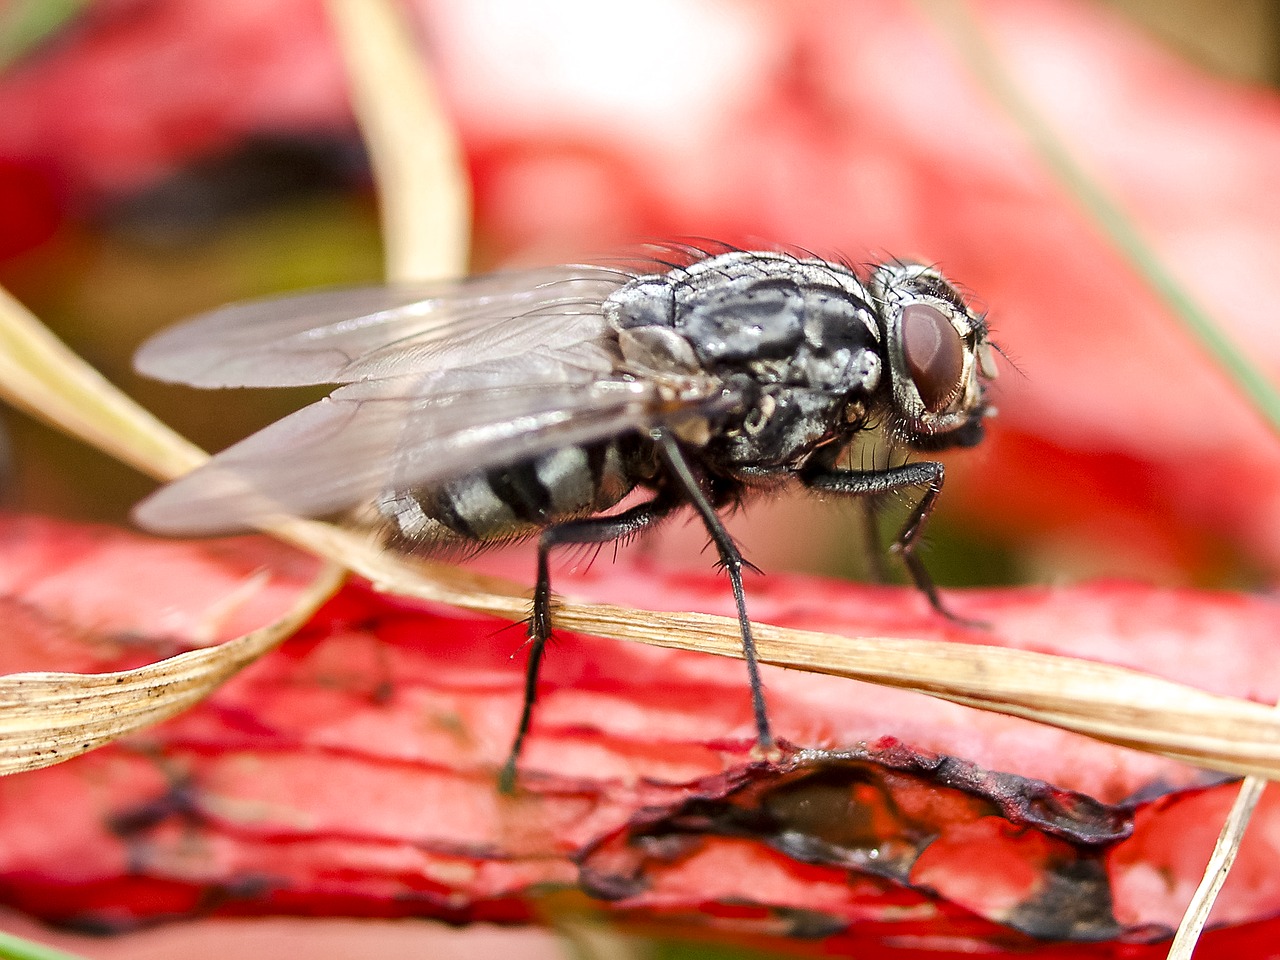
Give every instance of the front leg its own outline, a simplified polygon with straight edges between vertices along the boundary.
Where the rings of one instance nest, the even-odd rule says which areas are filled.
[[[916,541],[925,523],[935,507],[944,482],[944,465],[935,461],[922,461],[865,472],[838,469],[824,465],[805,471],[801,476],[802,482],[810,489],[857,496],[873,496],[901,491],[906,488],[924,488],[925,492],[893,542],[891,549],[900,555],[915,585],[924,594],[935,611],[953,622],[967,626],[980,627],[985,625],[959,616],[945,606],[927,570],[915,551]]]

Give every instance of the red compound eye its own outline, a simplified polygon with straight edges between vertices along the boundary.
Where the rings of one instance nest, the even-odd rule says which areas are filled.
[[[926,410],[934,414],[942,411],[958,393],[964,362],[964,346],[960,336],[940,310],[927,304],[919,303],[906,306],[902,311],[901,328],[904,354],[910,374]]]

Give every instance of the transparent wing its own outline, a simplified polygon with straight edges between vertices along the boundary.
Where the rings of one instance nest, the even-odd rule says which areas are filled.
[[[232,532],[285,516],[324,516],[377,500],[381,495],[436,485],[454,477],[523,460],[563,446],[588,443],[684,416],[718,396],[711,382],[687,385],[680,404],[662,396],[656,383],[617,380],[494,388],[482,385],[485,375],[465,371],[350,385],[251,436],[214,457],[208,464],[164,487],[138,505],[133,516],[141,526],[157,532],[193,535]]]
[[[609,332],[600,312],[602,301],[632,277],[625,269],[569,265],[415,285],[338,289],[226,306],[169,329],[146,341],[134,359],[137,370],[153,378],[203,387],[286,386],[391,378],[474,365],[496,360],[512,361],[505,374],[512,381],[521,380],[521,363],[558,364],[563,380],[588,381],[611,369]]]

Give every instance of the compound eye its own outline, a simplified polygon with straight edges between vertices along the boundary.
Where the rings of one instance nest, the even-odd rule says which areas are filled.
[[[939,309],[927,304],[917,303],[906,306],[902,311],[901,326],[905,359],[911,376],[926,410],[936,414],[945,409],[958,392],[964,364],[964,346],[959,334]]]

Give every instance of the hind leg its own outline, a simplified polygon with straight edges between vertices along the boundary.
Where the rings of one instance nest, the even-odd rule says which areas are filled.
[[[679,504],[658,498],[613,516],[573,520],[550,527],[543,531],[539,539],[533,607],[528,629],[530,652],[526,673],[523,706],[513,746],[500,774],[499,785],[501,792],[509,793],[514,789],[518,760],[530,727],[533,708],[536,697],[539,671],[547,642],[551,634],[551,592],[549,566],[549,555],[552,549],[562,546],[604,544],[624,539],[645,529],[668,515]]]

